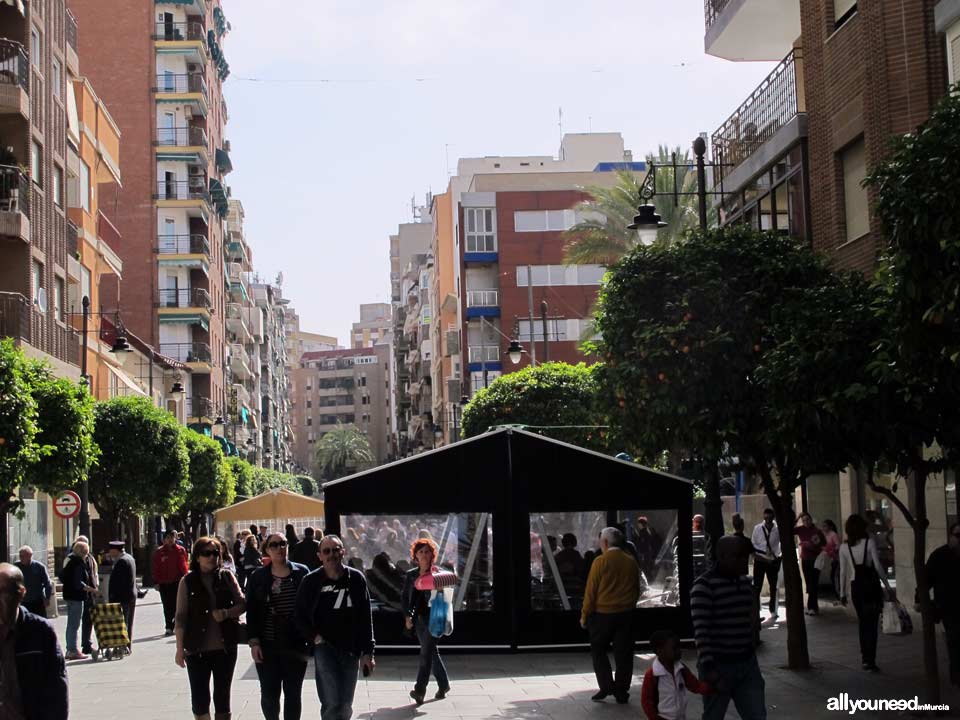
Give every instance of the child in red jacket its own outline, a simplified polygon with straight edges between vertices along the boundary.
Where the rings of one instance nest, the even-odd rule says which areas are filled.
[[[702,695],[714,692],[713,688],[697,679],[695,675],[680,661],[681,656],[680,639],[672,630],[658,630],[651,635],[650,642],[657,656],[654,662],[644,675],[641,693],[641,703],[648,720],[686,720],[687,690]]]

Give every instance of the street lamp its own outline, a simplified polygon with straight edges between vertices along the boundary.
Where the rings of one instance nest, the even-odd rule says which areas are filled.
[[[634,218],[633,223],[627,226],[629,229],[636,230],[641,244],[645,246],[652,246],[657,237],[657,233],[659,229],[667,226],[667,223],[662,221],[661,216],[657,213],[656,208],[653,204],[645,203],[638,206],[638,213]],[[641,199],[646,199],[641,192]]]
[[[520,362],[523,350],[518,340],[514,339],[509,342],[508,355],[512,364],[516,365]]]

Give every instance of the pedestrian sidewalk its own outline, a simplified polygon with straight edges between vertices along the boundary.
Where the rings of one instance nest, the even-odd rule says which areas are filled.
[[[592,703],[589,698],[596,689],[589,656],[584,652],[508,655],[444,654],[453,689],[446,701],[429,701],[418,709],[407,696],[416,673],[416,656],[380,654],[374,675],[358,683],[354,717],[363,720],[395,720],[419,718],[528,718],[532,720],[577,720],[587,718],[642,718],[639,681],[653,657],[645,653],[637,656],[630,704]],[[786,624],[762,630],[763,643],[758,653],[766,683],[769,717],[809,720],[836,715],[827,711],[827,699],[842,692],[861,698],[913,698],[923,683],[920,628],[909,636],[881,636],[878,660],[882,673],[865,673],[860,667],[855,619],[840,608],[827,605],[819,617],[807,618],[812,670],[803,672],[786,671]],[[134,630],[134,653],[129,657],[113,662],[68,662],[72,720],[171,720],[191,717],[186,672],[174,665],[174,639],[165,637],[158,593],[151,591],[138,605]],[[241,647],[233,687],[233,719],[252,720],[262,718],[256,672],[247,649]],[[311,667],[303,689],[304,720],[320,717]],[[960,716],[960,696],[943,678],[945,701],[951,704],[953,716]],[[700,700],[694,696],[690,703],[690,718],[699,718]],[[899,717],[898,713],[857,713],[856,717]],[[63,644],[65,617],[53,621]],[[695,668],[695,652],[685,652],[687,664]],[[941,641],[941,667],[946,671],[945,651]],[[728,718],[738,717],[731,707]]]

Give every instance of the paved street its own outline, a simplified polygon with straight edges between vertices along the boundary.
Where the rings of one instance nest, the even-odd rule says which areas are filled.
[[[453,688],[449,698],[415,708],[407,696],[415,673],[415,658],[382,654],[374,677],[358,685],[354,717],[369,720],[408,718],[532,718],[555,719],[642,717],[638,686],[634,686],[630,705],[596,704],[588,700],[594,689],[590,660],[585,652],[512,655],[446,655]],[[865,674],[859,667],[855,624],[840,609],[827,606],[822,616],[808,621],[814,668],[811,672],[797,673],[785,670],[785,625],[764,630],[760,658],[767,684],[767,696],[770,718],[826,718],[826,699],[842,691],[863,698],[913,697],[922,679],[919,636],[895,637],[881,636],[878,662],[883,672],[877,675]],[[163,625],[158,597],[152,590],[138,607],[135,628],[135,651],[131,657],[109,663],[77,662],[68,664],[72,720],[99,720],[134,717],[140,720],[171,720],[190,717],[186,673],[173,663],[173,641],[155,633]],[[257,675],[246,651],[241,651],[233,685],[234,719],[253,720],[260,717]],[[304,718],[318,718],[319,707],[312,679],[304,685]],[[945,684],[948,701],[955,710],[960,709],[960,694]],[[639,654],[635,674],[638,681],[652,657]],[[65,617],[54,620],[62,643]],[[687,664],[694,665],[693,651],[687,651]],[[693,699],[692,709],[699,710],[699,699]],[[864,711],[856,717],[877,717]]]

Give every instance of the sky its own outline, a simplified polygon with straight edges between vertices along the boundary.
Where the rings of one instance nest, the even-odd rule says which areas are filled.
[[[638,160],[661,144],[688,146],[699,131],[714,132],[773,68],[771,63],[733,63],[704,55],[703,0],[429,0],[222,0],[231,29],[223,47],[232,72],[226,84],[233,171],[227,181],[246,212],[245,230],[257,274],[271,282],[282,272],[284,293],[299,313],[303,330],[334,335],[345,345],[362,302],[390,302],[389,237],[401,222],[412,222],[411,199],[423,204],[426,192],[443,193],[460,157],[557,154],[562,132],[620,132]]]

